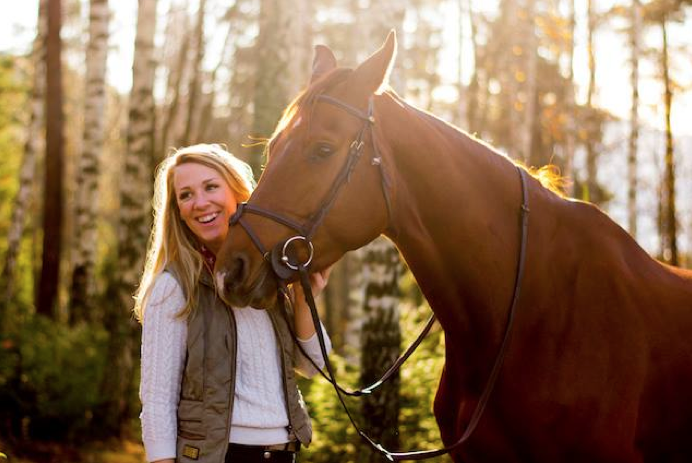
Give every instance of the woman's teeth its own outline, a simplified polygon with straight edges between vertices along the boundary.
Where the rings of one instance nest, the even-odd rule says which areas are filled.
[[[214,220],[218,215],[218,213],[213,213],[198,218],[198,221],[205,224],[210,222]]]

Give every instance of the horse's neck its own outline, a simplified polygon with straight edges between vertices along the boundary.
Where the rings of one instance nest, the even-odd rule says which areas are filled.
[[[467,135],[410,107],[395,109],[393,100],[387,109],[398,116],[384,121],[382,129],[396,166],[393,170],[394,202],[392,239],[396,242],[446,332],[451,328],[470,345],[487,345],[488,351],[494,351],[503,330],[507,307],[513,287],[519,243],[518,213],[521,201],[521,191],[517,170],[510,162],[491,152]]]

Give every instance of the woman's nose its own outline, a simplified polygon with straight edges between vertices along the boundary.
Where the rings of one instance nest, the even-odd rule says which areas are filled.
[[[193,205],[195,209],[204,209],[208,206],[210,202],[208,197],[204,194],[200,194],[195,197]]]

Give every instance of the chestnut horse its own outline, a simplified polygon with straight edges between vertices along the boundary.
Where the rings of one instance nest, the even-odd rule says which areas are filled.
[[[268,307],[276,297],[277,279],[257,245],[271,249],[295,235],[289,224],[310,222],[309,238],[315,246],[311,269],[322,269],[383,233],[396,243],[445,332],[446,362],[433,408],[444,444],[451,445],[463,433],[487,383],[501,345],[514,289],[521,238],[519,214],[523,194],[517,165],[482,142],[400,99],[386,84],[396,49],[396,38],[391,32],[383,46],[354,70],[340,69],[330,49],[317,46],[310,85],[287,109],[269,144],[266,168],[248,205],[291,220],[280,222],[259,214],[246,214],[244,220],[254,233],[233,226],[219,254],[215,271],[221,296],[231,304]],[[496,384],[472,438],[451,453],[455,462],[692,462],[692,272],[668,266],[651,258],[626,232],[594,205],[561,197],[532,176],[526,175],[530,215],[524,275],[511,336]],[[354,139],[361,141],[362,152],[335,192],[331,185],[342,176]],[[297,259],[308,251],[299,246]]]

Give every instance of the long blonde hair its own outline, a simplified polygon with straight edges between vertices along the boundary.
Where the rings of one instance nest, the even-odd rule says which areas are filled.
[[[146,304],[156,278],[167,268],[174,272],[186,299],[185,307],[178,315],[185,318],[194,310],[197,282],[203,267],[203,259],[198,250],[196,238],[181,218],[173,185],[173,174],[176,166],[187,163],[197,163],[216,170],[228,184],[238,202],[247,201],[254,186],[252,171],[248,164],[238,159],[217,144],[197,144],[173,151],[157,168],[154,186],[153,207],[154,221],[147,249],[144,272],[135,296],[135,316],[142,323]]]

